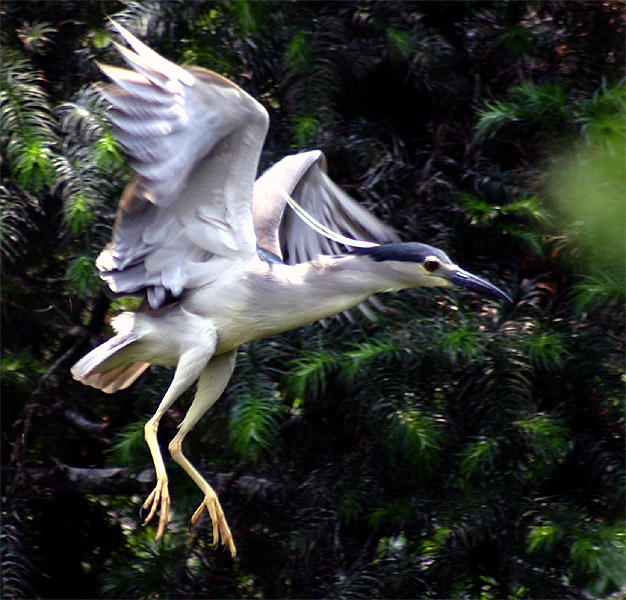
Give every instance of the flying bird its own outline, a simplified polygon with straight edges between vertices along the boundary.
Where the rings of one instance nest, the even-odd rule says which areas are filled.
[[[223,76],[195,66],[183,68],[161,57],[119,24],[112,24],[128,46],[113,42],[130,69],[107,65],[98,66],[112,82],[100,89],[112,106],[110,118],[137,174],[121,196],[111,241],[98,256],[96,266],[112,293],[145,297],[137,312],[124,312],[111,321],[116,335],[91,351],[71,368],[74,379],[110,394],[131,385],[150,365],[175,366],[174,376],[154,415],[145,424],[145,436],[156,470],[156,486],[143,504],[147,524],[159,513],[156,539],[162,538],[171,513],[168,477],[157,439],[159,421],[176,400],[197,380],[195,397],[168,449],[172,457],[198,486],[204,497],[191,519],[193,525],[206,510],[212,520],[214,541],[228,547],[233,557],[237,550],[216,492],[182,452],[185,436],[220,397],[233,373],[237,350],[243,344],[321,320],[361,304],[376,293],[418,287],[462,288],[510,302],[508,295],[485,280],[458,267],[443,251],[422,243],[400,241],[395,231],[361,207],[327,176],[325,158],[319,150],[284,157],[255,181],[261,151],[268,128],[268,113],[257,101]]]

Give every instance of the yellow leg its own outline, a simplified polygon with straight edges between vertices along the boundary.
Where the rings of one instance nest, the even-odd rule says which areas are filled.
[[[171,505],[168,487],[168,477],[158,443],[157,434],[159,422],[162,415],[157,412],[146,424],[144,429],[145,439],[150,451],[153,461],[155,469],[157,482],[155,487],[143,504],[142,509],[149,512],[143,523],[145,525],[151,521],[155,514],[158,508],[160,508],[159,522],[157,530],[156,539],[160,539],[163,535],[169,519],[170,503]],[[164,413],[169,407],[169,404],[162,412]],[[160,409],[163,404],[158,407]]]
[[[197,348],[193,351],[181,355],[172,381],[155,414],[146,424],[144,428],[145,439],[151,454],[155,469],[157,481],[154,489],[143,504],[143,510],[148,512],[144,525],[150,522],[159,509],[159,519],[156,537],[157,541],[162,537],[169,520],[170,508],[171,503],[169,494],[167,473],[158,442],[157,435],[159,423],[162,417],[172,405],[190,386],[199,376],[209,359],[214,346],[206,349],[205,353],[199,352]]]
[[[228,547],[232,556],[236,556],[236,549],[232,535],[216,493],[210,485],[200,474],[184,455],[182,451],[182,444],[185,437],[198,421],[220,397],[226,386],[232,374],[235,365],[236,351],[233,351],[213,358],[202,372],[193,402],[179,427],[179,431],[169,444],[169,450],[174,460],[183,468],[204,494],[204,500],[191,518],[192,525],[197,522],[204,510],[208,512],[213,525],[213,538],[216,545],[221,539],[222,544]]]
[[[236,554],[236,549],[233,538],[222,508],[216,493],[210,485],[199,473],[184,455],[182,451],[182,437],[179,433],[172,441],[169,446],[173,458],[188,474],[200,489],[204,495],[204,499],[191,518],[191,523],[194,524],[198,521],[204,511],[207,511],[212,522],[214,543],[217,544],[221,541],[223,545],[228,547],[233,558]]]

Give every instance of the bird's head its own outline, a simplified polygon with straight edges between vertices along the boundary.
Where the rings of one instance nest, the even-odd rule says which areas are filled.
[[[508,295],[497,287],[482,278],[462,269],[449,258],[444,252],[431,246],[415,242],[384,244],[367,248],[356,248],[351,253],[367,257],[372,261],[389,272],[390,280],[397,283],[397,289],[413,287],[444,287],[470,290],[497,299],[512,301]]]

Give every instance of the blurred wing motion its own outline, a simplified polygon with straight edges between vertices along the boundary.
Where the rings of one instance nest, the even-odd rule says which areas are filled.
[[[195,67],[184,69],[162,58],[118,24],[113,24],[134,50],[114,44],[133,71],[100,64],[104,73],[117,84],[102,90],[113,106],[111,118],[116,127],[116,136],[133,160],[133,167],[140,177],[125,190],[119,207],[112,241],[97,259],[97,266],[111,290],[117,293],[133,293],[145,291],[152,309],[162,305],[168,293],[177,296],[185,289],[208,284],[220,271],[219,258],[240,260],[252,257],[256,251],[251,212],[251,200],[259,157],[268,126],[268,115],[263,107],[237,86],[217,74]]]
[[[367,245],[399,241],[399,236],[393,230],[360,206],[331,180],[326,173],[326,161],[322,152],[316,150],[286,157],[267,170],[254,184],[253,213],[255,231],[259,247],[270,252],[290,264],[307,262],[319,255],[334,255],[344,251],[345,246],[364,245],[337,242],[317,232],[288,206],[284,195],[290,196],[315,222],[334,233],[352,240],[375,242]]]

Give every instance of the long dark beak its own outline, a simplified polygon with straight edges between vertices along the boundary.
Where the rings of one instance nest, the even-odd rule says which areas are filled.
[[[454,285],[460,288],[476,292],[492,298],[513,302],[510,296],[486,280],[461,269],[457,269],[448,274],[447,279]]]

